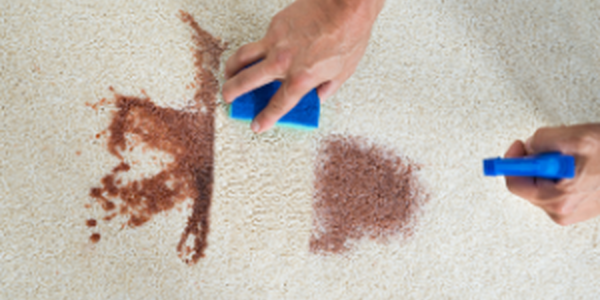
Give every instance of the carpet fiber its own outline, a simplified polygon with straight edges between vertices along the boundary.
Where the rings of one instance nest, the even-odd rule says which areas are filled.
[[[105,210],[90,193],[121,161],[108,150],[108,128],[117,108],[113,92],[130,97],[149,98],[165,110],[206,112],[204,107],[194,107],[199,80],[195,57],[194,29],[180,19],[180,10],[188,12],[204,30],[228,44],[215,77],[222,85],[224,61],[241,45],[262,38],[272,16],[290,2],[282,1],[202,0],[146,1],[0,1],[0,299],[600,299],[600,218],[568,227],[557,226],[540,210],[509,193],[500,178],[483,178],[481,159],[501,155],[514,139],[525,139],[541,126],[600,121],[600,4],[593,1],[389,0],[374,27],[371,43],[354,76],[321,107],[320,129],[308,132],[281,127],[256,137],[245,123],[231,120],[219,94],[215,100],[214,137],[212,179],[202,183],[212,192],[206,248],[196,264],[188,262],[177,249],[194,207],[192,199],[182,200],[138,226],[128,226],[128,215],[117,215],[107,222]],[[316,164],[324,141],[331,137],[353,136],[388,150],[417,167],[414,171],[427,198],[408,234],[389,235],[385,241],[358,238],[346,252],[321,254],[311,251],[310,240],[315,233],[314,204]],[[120,180],[129,182],[158,175],[174,158],[169,151],[142,146],[129,150],[123,160],[131,164]],[[95,232],[102,237],[95,243],[89,239]],[[163,179],[165,187],[179,183]]]

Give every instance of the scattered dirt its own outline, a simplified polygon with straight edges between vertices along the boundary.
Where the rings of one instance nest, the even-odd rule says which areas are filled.
[[[213,175],[214,116],[216,107],[216,96],[219,90],[216,74],[219,68],[220,56],[227,46],[202,29],[189,13],[181,12],[180,18],[192,28],[192,39],[195,45],[194,54],[196,69],[194,103],[189,107],[181,110],[156,106],[144,91],[142,97],[114,94],[114,100],[101,99],[99,105],[112,104],[117,108],[108,129],[107,150],[121,162],[102,178],[100,187],[95,187],[90,190],[90,196],[98,202],[106,214],[102,219],[107,222],[118,216],[125,216],[128,227],[137,227],[146,223],[156,214],[170,210],[187,200],[193,201],[191,212],[177,248],[178,253],[186,263],[196,263],[204,254],[209,227],[209,211],[212,197]],[[137,162],[129,162],[124,159],[126,153],[141,147],[144,151],[151,150],[162,152],[173,159],[164,165],[159,172],[153,176],[126,180],[125,176]],[[98,104],[88,104],[92,109],[98,109]]]

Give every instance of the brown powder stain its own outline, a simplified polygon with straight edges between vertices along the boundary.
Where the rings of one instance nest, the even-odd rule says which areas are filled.
[[[101,235],[98,233],[93,233],[90,237],[90,241],[93,243],[97,243],[101,239]]]
[[[402,159],[393,151],[374,144],[363,138],[351,136],[332,135],[324,140],[318,155],[315,176],[314,227],[310,242],[310,250],[314,253],[341,253],[349,250],[352,242],[365,237],[381,242],[386,242],[393,236],[409,237],[413,232],[413,226],[420,207],[427,201],[427,197],[418,181],[415,173],[419,168]]]
[[[181,12],[180,18],[192,28],[192,39],[195,45],[194,54],[196,68],[194,102],[190,107],[182,110],[160,107],[154,104],[142,89],[143,97],[126,96],[115,93],[114,104],[117,108],[108,129],[109,133],[107,147],[110,153],[122,161],[101,179],[101,186],[90,189],[90,196],[96,199],[106,213],[102,220],[109,221],[117,215],[125,216],[128,227],[137,227],[146,223],[156,214],[170,210],[188,199],[193,199],[192,210],[177,247],[178,254],[188,263],[195,263],[204,256],[209,228],[209,211],[211,202],[213,185],[213,164],[214,124],[216,105],[216,96],[219,90],[216,74],[219,68],[220,56],[227,46],[202,29],[189,13]],[[138,147],[144,150],[158,150],[171,156],[174,161],[161,165],[162,169],[154,176],[127,181],[120,178],[121,174],[129,172],[132,165],[137,165],[136,161],[127,163],[123,154]],[[187,246],[191,241],[192,247]]]
[[[111,221],[115,216],[116,218],[117,213],[113,213],[108,215],[107,215],[103,217],[103,220],[106,221]],[[123,212],[124,215],[127,212]]]

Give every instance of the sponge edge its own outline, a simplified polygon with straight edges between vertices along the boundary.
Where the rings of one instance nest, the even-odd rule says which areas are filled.
[[[264,109],[281,85],[280,81],[275,81],[245,94],[237,98],[231,105],[229,114],[231,118],[244,121],[250,121]],[[299,129],[310,130],[318,128],[319,124],[320,106],[320,100],[315,88],[301,99],[297,105],[276,123],[277,125]]]

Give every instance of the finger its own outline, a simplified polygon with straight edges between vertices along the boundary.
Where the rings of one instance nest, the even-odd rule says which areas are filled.
[[[570,194],[560,193],[561,188],[559,184],[555,184],[549,188],[542,186],[544,184],[550,185],[553,183],[540,183],[540,188],[550,190],[551,188],[555,189],[554,194],[563,195],[563,197],[554,196],[555,200],[545,203],[544,208],[547,212],[555,214],[559,216],[563,216],[572,214],[576,212],[581,215],[584,212],[579,208],[590,199],[597,199],[598,194],[600,194],[600,191],[595,192],[590,194],[586,193],[574,193]]]
[[[565,215],[560,215],[552,213],[549,213],[550,217],[557,223],[564,226],[580,222],[596,217],[600,212],[600,202],[596,201],[595,198],[588,198],[583,201],[579,202],[577,206],[569,213]]]
[[[316,85],[309,77],[301,76],[284,81],[280,88],[272,98],[267,106],[256,116],[251,125],[252,130],[257,133],[261,133],[270,129],[277,121],[291,110],[299,101],[306,94]]]
[[[330,97],[337,92],[342,85],[353,75],[354,69],[349,72],[345,72],[339,75],[335,78],[326,82],[322,84],[316,89],[322,104]]]
[[[265,85],[279,78],[280,77],[270,60],[264,60],[249,68],[244,69],[226,82],[223,86],[222,94],[225,102],[230,103],[234,101],[238,97],[248,92]]]
[[[262,42],[254,42],[245,45],[241,47],[227,60],[225,70],[225,78],[228,79],[234,76],[238,72],[246,66],[260,59],[265,57],[266,53],[266,47],[263,46]]]
[[[535,197],[535,202],[540,205],[544,205],[548,204],[556,208],[556,212],[561,212],[566,211],[568,207],[566,206],[567,202],[565,199],[560,199],[561,191],[557,187],[557,182],[553,180],[546,179],[540,178],[536,178],[534,183],[537,188],[537,194]]]
[[[547,152],[552,152],[556,151],[563,152],[568,152],[571,150],[570,143],[565,143],[571,135],[570,128],[563,126],[559,127],[547,127],[541,128],[536,131],[533,136],[528,139],[526,147],[530,154],[535,154]]]
[[[529,137],[525,142],[525,149],[526,155],[533,155],[534,153],[531,145],[532,143],[532,137]]]
[[[504,156],[506,158],[515,158],[522,157],[526,155],[526,153],[523,142],[519,140],[515,140],[517,141],[514,141],[506,152]]]
[[[506,176],[505,179],[508,190],[512,193],[518,196],[527,200],[534,200],[537,194],[535,179],[532,177],[524,177]],[[513,158],[522,157],[526,154],[523,142],[518,140],[511,145],[505,154],[504,158]]]
[[[337,92],[337,91],[341,86],[342,82],[337,80],[331,80],[333,81],[328,81],[324,83],[317,87],[317,93],[319,97],[321,103],[323,103],[330,97]]]

